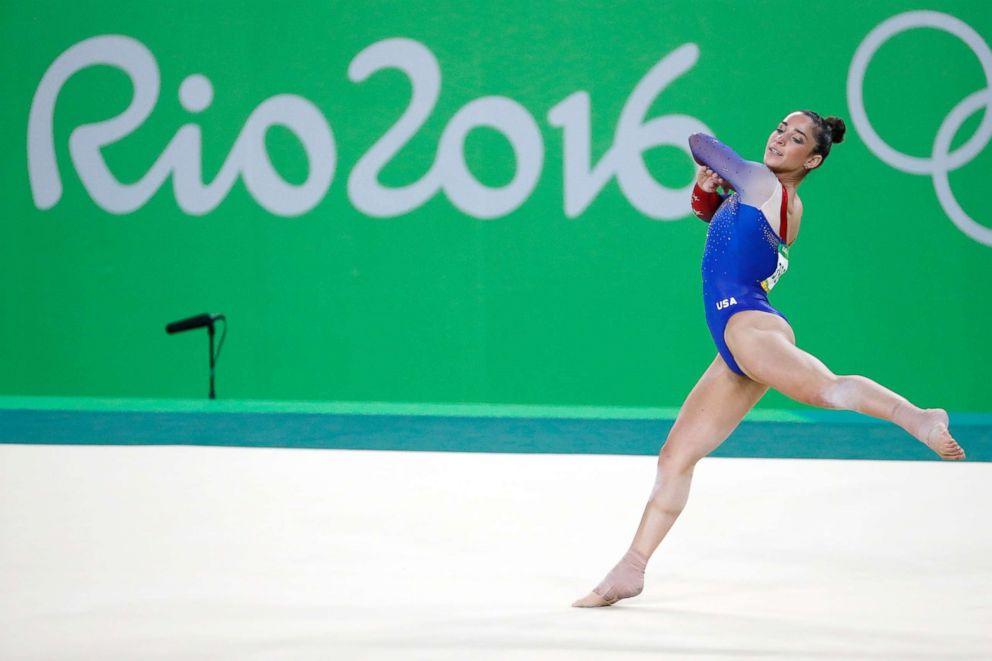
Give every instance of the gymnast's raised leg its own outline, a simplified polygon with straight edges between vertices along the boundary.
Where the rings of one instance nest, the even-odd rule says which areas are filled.
[[[756,311],[745,311],[733,316],[726,330],[727,342],[738,364],[750,378],[734,374],[719,356],[702,377],[685,402],[660,454],[656,483],[630,548],[622,559],[590,594],[572,604],[577,607],[605,607],[641,592],[646,564],[685,506],[695,464],[723,442],[770,386],[798,401],[823,408],[851,410],[893,422],[924,443],[943,459],[960,460],[965,458],[965,452],[949,433],[947,412],[942,409],[920,409],[901,396],[862,376],[837,376],[818,359],[796,347],[792,329],[780,316]]]
[[[791,327],[780,316],[758,311],[744,311],[733,316],[727,325],[725,336],[728,345],[742,370],[754,380],[773,388],[795,400],[822,408],[850,410],[895,423],[927,446],[946,461],[965,459],[965,452],[950,434],[948,414],[942,409],[921,409],[896,393],[863,376],[834,374],[817,358],[795,346],[795,338]]]

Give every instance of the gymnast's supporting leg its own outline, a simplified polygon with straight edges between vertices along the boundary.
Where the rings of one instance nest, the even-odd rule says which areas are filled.
[[[621,599],[638,595],[642,590],[646,564],[685,506],[688,496],[695,463],[719,446],[737,426],[742,418],[767,391],[767,387],[733,373],[719,355],[702,376],[685,401],[660,453],[656,481],[633,541],[627,553],[593,592],[572,604],[577,607],[593,607],[608,606]]]
[[[739,365],[753,380],[767,385],[798,401],[823,408],[851,410],[895,423],[929,447],[943,459],[957,460],[966,458],[964,452],[948,431],[949,415],[942,409],[920,409],[898,394],[865,377],[852,375],[840,376],[833,374],[820,360],[795,346],[795,339],[791,327],[777,315],[756,311],[744,311],[733,316],[727,326],[725,339]]]

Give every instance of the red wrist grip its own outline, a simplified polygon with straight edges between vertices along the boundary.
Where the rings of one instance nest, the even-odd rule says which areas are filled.
[[[694,214],[699,218],[705,222],[709,222],[724,199],[716,191],[710,192],[704,191],[697,183],[694,187],[692,194],[691,208]]]

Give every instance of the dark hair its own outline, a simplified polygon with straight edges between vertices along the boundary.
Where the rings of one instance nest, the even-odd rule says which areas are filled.
[[[818,114],[810,110],[801,110],[803,114],[810,118],[816,126],[816,144],[812,153],[822,155],[821,166],[828,156],[832,145],[843,141],[846,131],[846,126],[844,120],[835,116],[822,117]]]

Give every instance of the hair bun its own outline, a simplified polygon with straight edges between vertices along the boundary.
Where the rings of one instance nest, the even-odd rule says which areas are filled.
[[[829,116],[824,119],[824,123],[831,128],[831,141],[835,144],[843,142],[846,131],[846,125],[843,119],[835,116]]]

